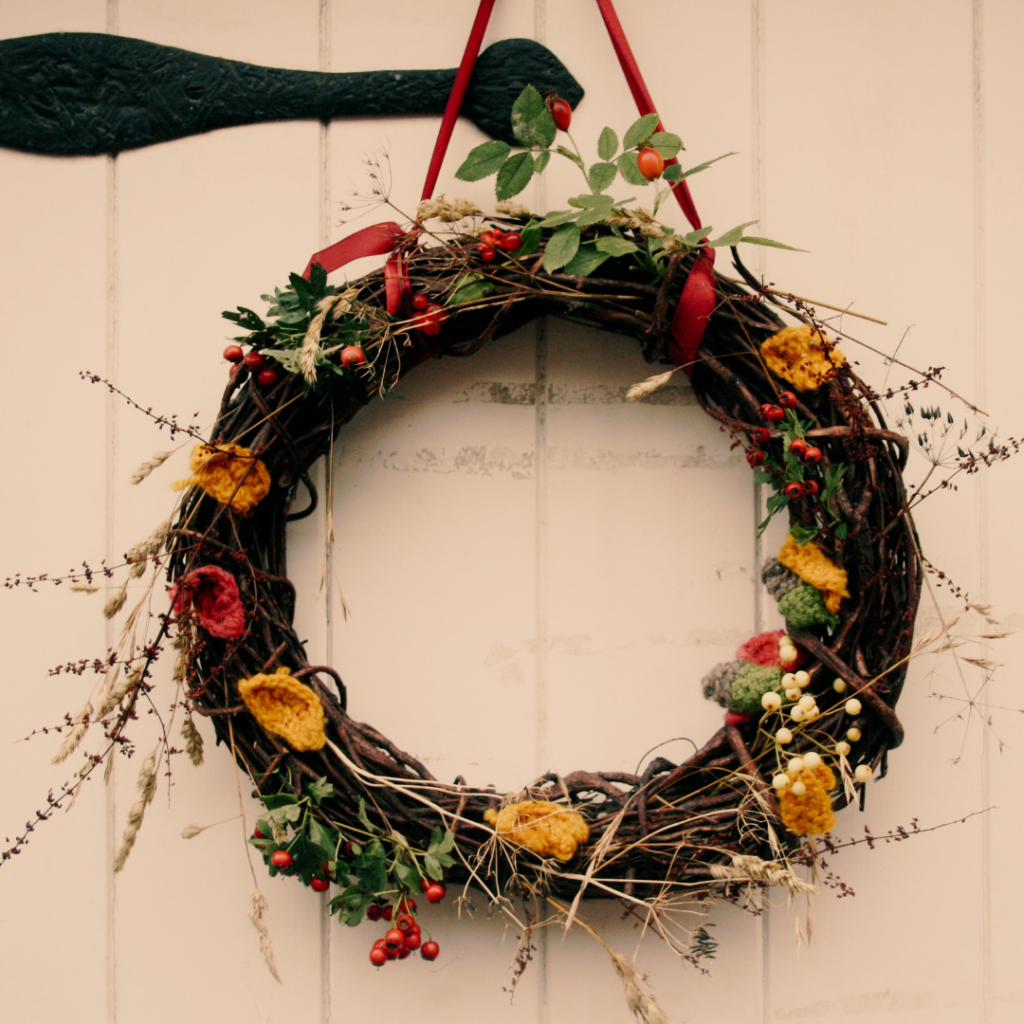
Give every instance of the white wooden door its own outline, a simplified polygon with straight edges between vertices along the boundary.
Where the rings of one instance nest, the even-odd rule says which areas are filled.
[[[326,518],[298,523],[289,541],[303,635],[349,682],[352,708],[446,777],[516,787],[547,768],[632,768],[651,746],[679,736],[703,741],[719,719],[699,693],[699,677],[751,633],[775,624],[756,596],[755,498],[748,470],[679,384],[662,404],[626,406],[621,390],[650,372],[628,341],[546,320],[464,361],[426,365],[342,432],[334,456],[333,585],[321,591]],[[888,327],[844,317],[848,333],[916,368],[944,366],[943,382],[983,407],[1001,437],[1021,434],[1016,306],[1022,210],[1022,7],[1010,0],[908,0],[895,4],[774,0],[619,2],[619,13],[667,127],[683,134],[690,164],[739,150],[692,183],[704,221],[722,229],[757,217],[759,232],[810,251],[750,253],[751,266],[784,289],[888,320]],[[250,305],[342,232],[338,205],[364,181],[363,158],[388,150],[396,206],[414,208],[437,126],[430,118],[245,126],[107,158],[50,159],[0,150],[6,500],[0,577],[58,575],[82,561],[112,563],[168,513],[170,481],[186,475],[181,454],[136,489],[127,475],[169,441],[134,410],[77,374],[99,372],[146,408],[209,424],[224,376],[222,308]],[[630,1019],[607,955],[585,932],[547,933],[511,1000],[515,936],[479,902],[471,919],[446,906],[429,917],[443,956],[374,971],[365,957],[373,936],[337,925],[309,890],[260,876],[283,985],[268,977],[247,912],[250,888],[231,757],[210,740],[203,769],[178,759],[169,790],[163,783],[123,873],[109,871],[155,719],[142,715],[137,756],[118,762],[110,786],[87,784],[72,812],[40,824],[23,852],[0,865],[0,975],[6,1019],[342,1021],[377,1014],[417,1015],[425,1021]],[[983,677],[940,659],[915,665],[899,708],[909,735],[860,812],[843,811],[837,833],[844,838],[987,813],[899,844],[857,845],[828,864],[857,894],[841,900],[826,885],[812,906],[813,942],[797,945],[794,915],[779,897],[757,918],[726,905],[710,911],[719,954],[702,975],[648,939],[636,956],[670,1021],[1008,1022],[1020,1019],[1024,996],[1018,977],[1021,727],[1020,638],[992,645],[1001,666],[970,709]],[[32,5],[0,0],[0,35],[104,30],[259,64],[336,70],[456,66],[476,5],[470,0],[436,2],[59,0]],[[27,735],[80,708],[92,678],[51,669],[103,654],[116,640],[94,596],[24,584],[3,591],[1,625],[7,654],[0,756],[2,833],[13,840],[69,773],[48,763],[60,737]],[[1011,627],[1021,625],[1020,467],[1012,460],[924,503],[917,518],[928,558]],[[587,89],[573,132],[587,146],[606,123],[622,129],[635,115],[595,6],[586,0],[499,1],[487,39],[529,35],[549,45]],[[595,903],[583,912],[616,951],[633,956],[638,932],[614,905]],[[481,135],[459,123],[438,190],[487,203],[487,186],[455,183],[451,170]],[[562,205],[572,172],[556,167],[523,199],[536,210]],[[881,387],[908,377],[868,348],[847,348],[865,378]],[[922,630],[962,604],[940,580],[922,605]],[[914,398],[963,416],[963,407],[934,385]],[[228,820],[186,842],[181,828]],[[163,710],[172,694],[165,677],[154,701]]]

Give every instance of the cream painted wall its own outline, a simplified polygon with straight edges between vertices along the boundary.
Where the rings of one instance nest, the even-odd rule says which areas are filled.
[[[354,708],[438,771],[514,787],[540,770],[629,766],[665,736],[708,736],[718,716],[698,695],[698,678],[750,633],[775,623],[757,601],[750,474],[691,404],[636,408],[593,400],[649,372],[628,343],[552,322],[528,328],[464,363],[428,366],[342,434],[335,460],[335,566],[353,618],[319,592],[325,521],[319,516],[294,531],[289,552],[306,636],[347,678]],[[693,183],[704,222],[723,228],[758,217],[761,232],[809,250],[809,254],[751,253],[750,264],[787,289],[889,320],[886,328],[846,318],[849,333],[918,367],[946,366],[945,382],[978,401],[1001,436],[1021,434],[1015,283],[1020,269],[1024,8],[1011,0],[903,0],[899,3],[723,0],[715,4],[618,2],[619,12],[667,127],[683,134],[691,163],[739,150]],[[137,489],[126,484],[130,470],[168,442],[148,421],[77,377],[85,368],[108,376],[143,405],[209,423],[223,379],[224,307],[250,304],[342,231],[337,204],[363,182],[363,157],[389,150],[396,205],[413,208],[437,126],[431,119],[247,126],[109,158],[51,160],[0,150],[6,500],[0,578],[115,560],[167,513],[170,481],[185,475],[180,455]],[[283,986],[267,976],[246,911],[251,883],[236,819],[185,842],[180,829],[238,815],[231,758],[210,743],[202,770],[180,762],[149,813],[124,873],[108,869],[133,793],[140,757],[119,762],[110,786],[87,785],[74,811],[40,827],[24,853],[0,866],[0,978],[5,1020],[338,1022],[387,1014],[433,1021],[616,1022],[630,1019],[606,956],[586,934],[547,935],[512,1001],[507,991],[515,937],[484,912],[459,922],[449,907],[431,917],[443,957],[375,972],[365,960],[372,936],[329,921],[316,897],[296,885],[262,878]],[[1022,726],[1024,647],[1016,636],[992,652],[1004,663],[969,716],[952,662],[919,662],[899,707],[909,735],[860,812],[842,813],[839,835],[941,824],[989,807],[988,813],[903,844],[853,848],[829,864],[858,895],[838,900],[828,888],[813,902],[811,945],[794,942],[794,917],[777,895],[759,918],[723,906],[711,910],[720,952],[704,976],[647,940],[636,955],[670,1021],[1004,1024],[1024,1012],[1019,960]],[[111,31],[255,63],[336,70],[457,65],[475,5],[472,1],[196,0],[0,0],[0,35],[67,30]],[[12,837],[68,773],[49,766],[56,737],[21,738],[80,707],[88,680],[47,670],[111,646],[96,597],[45,587],[2,591],[0,621],[7,659],[0,744],[0,834]],[[1019,587],[1021,467],[1012,461],[924,504],[918,519],[928,557],[1012,626],[1024,623]],[[573,130],[583,143],[634,115],[595,6],[586,0],[499,0],[488,38],[531,35],[555,50],[588,91]],[[584,907],[615,950],[633,955],[639,937],[613,906]],[[438,190],[486,201],[486,187],[454,183],[451,170],[480,135],[460,122]],[[550,402],[516,405],[480,401],[489,382],[547,385]],[[560,202],[571,180],[558,168],[526,200],[538,210]],[[903,377],[866,350],[849,350],[872,383]],[[156,727],[146,716],[138,724],[140,752]],[[919,398],[962,410],[934,387]],[[922,628],[938,615],[926,599]],[[937,589],[943,612],[957,602]]]

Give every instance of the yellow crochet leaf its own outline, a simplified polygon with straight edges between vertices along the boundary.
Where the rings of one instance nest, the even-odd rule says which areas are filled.
[[[781,816],[784,824],[797,835],[819,835],[830,831],[835,827],[836,819],[829,793],[836,785],[834,773],[823,764],[814,769],[804,769],[798,773],[787,773],[793,781],[802,781],[806,788],[805,794],[797,796],[788,788],[779,797]]]
[[[492,809],[485,812],[484,819],[493,826],[499,835],[529,849],[543,857],[553,857],[563,862],[568,861],[573,857],[578,846],[589,840],[589,826],[580,814],[555,803],[544,801],[526,801],[505,807],[497,812]]]
[[[319,750],[326,742],[323,709],[319,699],[311,688],[292,678],[288,668],[281,667],[273,674],[261,674],[239,681],[238,690],[247,708],[266,731],[282,738],[297,751]]]
[[[190,466],[194,475],[188,479],[176,482],[173,487],[179,490],[196,484],[221,504],[228,504],[240,514],[246,514],[267,495],[270,487],[270,477],[263,462],[255,458],[251,450],[235,445],[223,445],[217,446],[200,444],[194,448],[190,457]]]
[[[801,391],[815,390],[829,377],[834,367],[845,363],[845,358],[841,351],[827,343],[821,334],[809,324],[786,328],[764,341],[761,347],[762,358],[771,371]]]
[[[801,546],[797,545],[790,533],[778,556],[779,562],[821,592],[827,610],[832,614],[837,614],[842,599],[849,596],[847,572],[837,566],[829,559],[814,541]]]

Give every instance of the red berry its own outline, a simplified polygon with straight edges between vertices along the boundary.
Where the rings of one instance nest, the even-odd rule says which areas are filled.
[[[258,373],[265,367],[265,359],[258,351],[252,351],[244,356],[243,363],[254,373]]]
[[[822,457],[822,453],[819,448],[812,446],[807,448],[806,452],[804,454],[805,461],[809,463],[819,463]]]
[[[432,940],[423,944],[421,950],[421,954],[424,959],[432,961],[436,959],[439,953],[439,944]]]
[[[382,907],[378,904],[371,904],[366,911],[366,916],[368,920],[376,922],[380,920],[382,916]]]
[[[364,364],[366,359],[364,351],[359,346],[347,346],[341,350],[340,357],[342,366],[349,368]]]
[[[479,242],[483,245],[489,246],[493,248],[499,244],[497,236],[491,229],[479,235]]]
[[[504,230],[499,227],[492,227],[490,230],[495,238],[500,244],[500,240],[505,233]]]
[[[795,481],[793,481],[785,485],[785,495],[793,501],[802,497],[804,493],[804,488],[802,484]]]
[[[813,480],[808,480],[804,482],[804,492],[806,495],[813,496],[817,494],[819,490],[819,485],[817,481]]]
[[[752,720],[753,716],[734,711],[726,711],[724,718],[726,725],[731,725],[736,726],[748,723]]]
[[[779,394],[778,401],[779,405],[785,408],[793,408],[797,403],[797,396],[792,392],[788,391],[784,391]]]
[[[406,949],[413,950],[419,948],[421,941],[421,933],[419,928],[408,930],[405,934],[403,942]]]
[[[417,904],[415,900],[411,898],[402,898],[398,904],[398,911],[402,914],[412,914],[416,909]]]
[[[769,441],[770,437],[770,432],[767,428],[761,427],[755,427],[750,432],[752,442],[756,444],[763,444]]]
[[[640,150],[637,157],[637,165],[641,175],[649,181],[656,179],[663,173],[665,165],[664,159],[657,150],[649,147]]]
[[[258,828],[254,829],[253,837],[257,839],[264,839],[269,838],[263,834]]]
[[[507,252],[513,253],[519,250],[522,246],[522,235],[518,232],[513,231],[504,235],[500,241],[500,247]]]
[[[273,387],[278,381],[278,375],[276,371],[272,369],[265,369],[259,372],[257,379],[258,384],[263,387]]]
[[[403,932],[403,933],[417,927],[415,920],[411,915],[403,913],[399,915],[395,921],[395,927]]]
[[[330,883],[325,879],[314,877],[310,883],[310,887],[316,892],[321,893],[327,891],[330,887]]]
[[[572,114],[572,108],[567,101],[559,97],[555,96],[547,99],[546,104],[555,122],[557,128],[563,131],[568,131],[571,122]]]
[[[420,885],[421,891],[425,893],[426,891],[432,883],[431,881],[426,878],[421,878],[421,882]]]
[[[430,903],[435,904],[439,902],[444,898],[446,891],[444,886],[439,883],[432,883],[425,891],[426,898]]]
[[[749,465],[753,467],[759,466],[763,464],[765,460],[765,453],[753,447],[746,452],[746,459]]]
[[[421,310],[425,309],[429,302],[428,298],[424,293],[419,293],[412,296],[412,305],[415,310]]]
[[[381,948],[383,948],[389,960],[393,960],[398,958],[399,952],[399,947],[392,948],[385,945]]]
[[[396,953],[396,959],[403,960],[407,958],[411,954],[411,950],[403,945]]]
[[[766,411],[765,416],[770,422],[777,423],[782,421],[785,417],[785,412],[780,406],[769,406]]]
[[[801,438],[795,438],[790,444],[790,451],[802,457],[808,451],[808,445],[806,441]]]
[[[375,945],[371,950],[369,955],[371,963],[378,967],[378,968],[386,964],[389,958],[387,952],[382,948]]]
[[[226,347],[223,353],[223,358],[233,363],[239,363],[243,358],[244,354],[242,349],[238,344],[233,344]]]
[[[481,257],[484,261],[493,261],[495,257],[495,250],[490,244],[480,244],[476,247],[480,251]]]
[[[286,850],[278,850],[273,852],[270,859],[272,865],[283,871],[293,865],[293,859],[291,853]]]
[[[384,921],[391,922],[393,915],[393,908],[391,904],[385,904],[382,908],[382,917]]]
[[[384,938],[384,947],[396,950],[404,946],[404,933],[396,928],[388,930]]]
[[[244,363],[238,362],[240,363],[232,363],[229,369],[229,378],[233,380],[239,372],[244,366]]]
[[[761,419],[769,419],[769,412],[773,407],[768,403],[764,403],[758,407],[758,414]]]

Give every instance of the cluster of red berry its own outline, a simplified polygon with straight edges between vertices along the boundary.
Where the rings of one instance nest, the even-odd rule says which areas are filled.
[[[504,232],[501,228],[493,227],[479,235],[480,240],[477,248],[483,260],[488,261],[494,261],[498,248],[512,255],[522,247],[523,242],[521,234],[516,231]]]
[[[412,306],[420,315],[413,320],[412,326],[428,335],[436,335],[440,332],[441,328],[447,317],[443,307],[437,303],[431,302],[428,296],[422,293],[412,295]]]
[[[797,397],[793,392],[784,391],[779,394],[778,404],[762,404],[757,411],[762,419],[774,424],[782,423],[786,416],[786,410],[797,406]],[[755,468],[765,463],[765,452],[759,447],[769,442],[771,435],[769,429],[762,427],[755,427],[750,432],[752,445],[748,450],[746,456],[748,463]],[[821,461],[822,455],[820,448],[808,444],[803,438],[797,437],[790,441],[789,448],[790,452],[809,466],[817,465]],[[784,493],[793,501],[805,496],[812,497],[818,494],[820,487],[816,480],[808,479],[803,481],[789,481],[784,488]]]
[[[279,377],[278,371],[267,367],[265,357],[255,349],[245,355],[240,345],[233,344],[226,346],[222,357],[231,364],[230,373],[232,379],[243,365],[256,377],[256,381],[261,387],[270,388],[277,384]],[[361,365],[366,361],[365,352],[358,346],[345,346],[340,352],[340,362],[346,369]]]
[[[373,903],[367,909],[367,919],[374,921],[383,920],[390,923],[394,916],[394,925],[383,937],[375,941],[370,952],[370,961],[377,967],[383,966],[389,960],[406,958],[418,948],[423,959],[430,961],[436,959],[439,953],[439,944],[431,939],[423,943],[420,928],[414,916],[416,901],[410,898],[402,898],[394,908],[390,903]],[[422,887],[428,902],[439,903],[445,894],[444,886],[439,883],[423,880]]]

